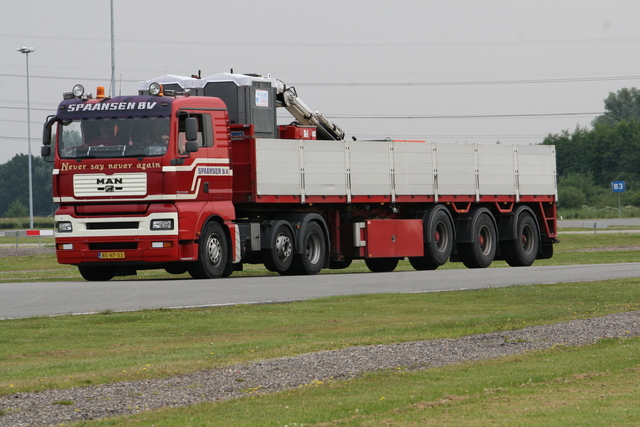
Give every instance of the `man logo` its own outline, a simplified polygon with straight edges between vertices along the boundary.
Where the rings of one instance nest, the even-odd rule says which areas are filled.
[[[112,192],[118,191],[124,189],[121,186],[117,187],[112,184],[123,184],[123,178],[97,178],[96,183],[100,185],[101,183],[105,187],[97,187],[97,191]]]

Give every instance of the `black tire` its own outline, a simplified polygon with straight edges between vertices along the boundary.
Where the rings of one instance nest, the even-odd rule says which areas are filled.
[[[473,227],[473,234],[474,238],[472,243],[463,243],[458,245],[458,249],[459,257],[467,268],[485,268],[490,266],[494,259],[497,247],[497,235],[494,223],[488,214],[484,213],[479,215]]]
[[[176,275],[183,274],[187,272],[189,267],[187,263],[173,263],[165,266],[165,270],[167,273]]]
[[[440,264],[435,264],[428,260],[424,257],[409,257],[409,262],[412,267],[416,270],[421,271],[434,270],[438,268]]]
[[[452,251],[454,239],[453,228],[449,217],[443,208],[439,208],[432,214],[426,214],[423,221],[424,231],[424,257],[410,257],[408,262],[417,270],[434,270],[448,261]]]
[[[507,264],[513,267],[528,266],[532,265],[536,258],[538,253],[539,241],[538,228],[535,220],[529,213],[523,213],[518,217],[516,239],[501,242],[501,252]]]
[[[193,278],[198,279],[221,278],[227,265],[228,253],[227,239],[222,227],[218,222],[210,221],[204,228],[200,238],[199,247],[199,255],[198,260],[189,266],[188,271]]]
[[[118,268],[114,266],[106,265],[101,266],[78,266],[78,270],[83,278],[88,281],[109,281],[114,277],[117,272]]]
[[[324,265],[326,257],[326,249],[327,243],[322,229],[317,222],[310,222],[306,228],[302,237],[301,244],[302,254],[295,254],[290,269],[293,274],[304,275],[314,275],[320,272]]]
[[[399,260],[398,258],[365,258],[365,263],[369,269],[373,272],[389,272],[393,271],[397,267]]]
[[[281,273],[285,272],[290,268],[293,258],[294,242],[292,233],[289,227],[285,224],[281,223],[274,232],[271,237],[270,248],[262,250],[262,256],[264,265],[269,271]]]
[[[352,259],[346,258],[342,260],[330,260],[329,263],[329,269],[344,269],[348,268],[351,264],[352,263]]]

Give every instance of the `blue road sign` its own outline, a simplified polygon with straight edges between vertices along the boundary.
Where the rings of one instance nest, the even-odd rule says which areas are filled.
[[[625,181],[615,181],[611,183],[612,185],[612,191],[615,192],[624,192],[625,190]]]

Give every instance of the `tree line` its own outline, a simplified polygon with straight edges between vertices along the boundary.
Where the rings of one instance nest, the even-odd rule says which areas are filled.
[[[567,130],[557,134],[550,134],[544,139],[543,144],[556,146],[556,154],[559,195],[559,207],[565,209],[579,208],[586,205],[598,208],[618,205],[618,195],[612,192],[611,185],[612,181],[626,181],[626,190],[623,196],[625,205],[640,206],[640,91],[635,88],[625,88],[610,94],[605,100],[605,113],[594,120],[591,127],[578,127],[571,133]]]

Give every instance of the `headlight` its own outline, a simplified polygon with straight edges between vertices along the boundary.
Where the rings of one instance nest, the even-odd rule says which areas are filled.
[[[57,222],[56,227],[57,231],[60,233],[66,233],[71,232],[73,231],[72,227],[72,223],[67,221],[60,221],[62,222]]]
[[[150,226],[151,230],[173,230],[174,226],[173,221],[173,219],[159,219],[155,220],[152,220]]]

